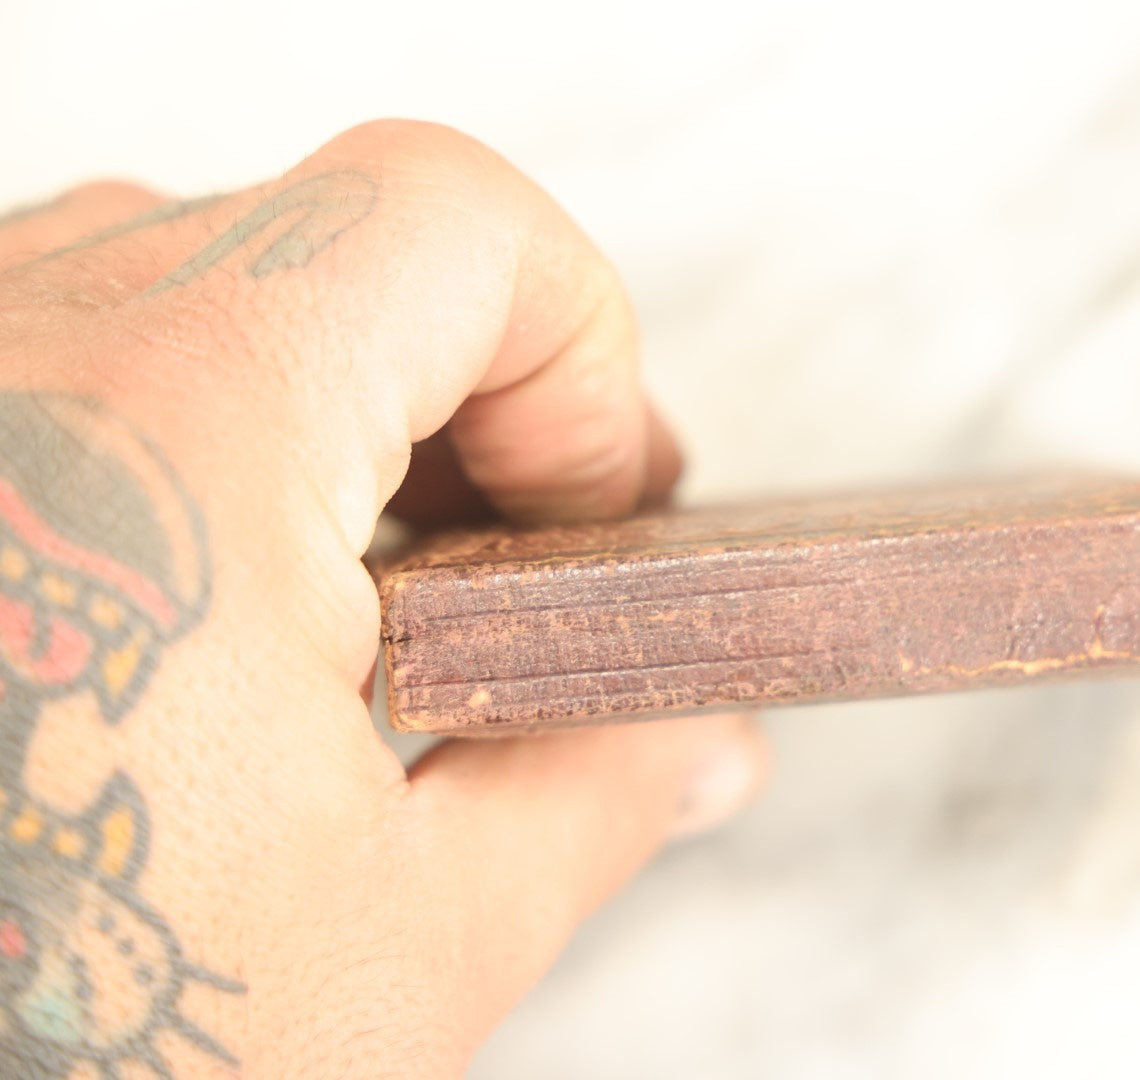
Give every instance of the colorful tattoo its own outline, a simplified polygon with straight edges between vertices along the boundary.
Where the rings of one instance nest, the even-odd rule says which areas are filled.
[[[195,980],[234,994],[241,986],[188,963],[172,930],[135,889],[145,864],[149,823],[142,797],[128,778],[117,774],[96,804],[78,816],[62,815],[26,790],[24,773],[40,712],[48,701],[90,694],[107,725],[118,724],[139,698],[155,671],[161,651],[199,621],[209,601],[210,566],[201,518],[167,460],[147,438],[95,402],[60,395],[0,393],[0,1064],[13,1063],[28,1080],[61,1080],[85,1062],[104,1080],[120,1077],[120,1065],[138,1061],[158,1077],[172,1077],[153,1040],[165,1031],[177,1032],[213,1056],[232,1065],[232,1055],[178,1013],[178,999],[187,981]]]
[[[180,1012],[179,1000],[186,983],[199,982],[226,993],[242,994],[243,986],[185,961],[180,944],[165,920],[142,899],[134,885],[145,861],[149,823],[138,792],[126,777],[119,775],[111,780],[97,804],[76,818],[57,814],[25,797],[0,790],[0,1064],[17,1067],[20,1080],[65,1080],[82,1063],[91,1063],[102,1080],[119,1078],[121,1066],[135,1061],[162,1078],[173,1076],[155,1041],[167,1032],[179,1035],[209,1055],[236,1068],[235,1057]]]
[[[40,707],[50,698],[93,692],[106,722],[117,724],[137,699],[153,673],[160,650],[199,619],[207,605],[210,572],[203,526],[183,487],[162,454],[144,436],[94,402],[61,396],[0,393],[0,749],[0,783],[17,785]]]
[[[117,773],[94,806],[77,815],[64,814],[29,791],[25,772],[46,703],[87,696],[107,725],[120,724],[150,684],[163,650],[199,621],[209,602],[211,570],[202,518],[164,455],[142,434],[94,401],[59,395],[0,392],[0,1073],[28,1080],[66,1080],[74,1074],[112,1080],[144,1070],[161,1080],[174,1077],[156,1040],[176,1034],[218,1061],[237,1067],[231,1053],[186,1018],[178,1005],[185,986],[198,982],[226,994],[244,993],[243,985],[188,962],[170,924],[145,901],[137,886],[146,863],[149,815],[134,783]],[[156,294],[200,277],[257,237],[273,233],[246,265],[253,278],[305,265],[371,212],[377,200],[377,184],[363,173],[339,172],[304,179],[281,189],[148,291]],[[164,205],[23,265],[32,266],[194,213],[218,201],[213,197]]]

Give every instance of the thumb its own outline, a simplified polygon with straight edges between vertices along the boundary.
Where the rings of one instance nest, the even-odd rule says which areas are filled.
[[[474,1042],[487,1033],[549,967],[577,926],[670,840],[724,822],[758,790],[767,772],[768,743],[750,719],[739,715],[702,717],[501,739],[448,741],[426,756],[410,775],[412,799],[435,824],[431,834],[444,838],[436,859],[450,911],[463,920],[461,948],[462,985],[481,987],[479,996],[465,1001]]]

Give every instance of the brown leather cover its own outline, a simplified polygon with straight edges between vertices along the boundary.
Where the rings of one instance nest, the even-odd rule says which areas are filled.
[[[441,535],[427,541],[380,577],[391,723],[402,730],[479,734],[740,706],[920,693],[1098,673],[1140,673],[1140,482],[1116,478],[1068,477],[671,511],[620,522],[522,531],[499,528]]]

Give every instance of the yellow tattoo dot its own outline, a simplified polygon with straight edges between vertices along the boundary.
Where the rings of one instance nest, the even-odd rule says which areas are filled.
[[[10,580],[19,580],[28,572],[28,558],[17,548],[6,546],[0,552],[0,575]]]
[[[122,606],[115,601],[105,596],[97,596],[90,602],[89,613],[93,621],[98,625],[108,629],[117,629],[122,623],[124,614]]]
[[[139,664],[146,638],[141,634],[136,634],[122,648],[109,652],[104,660],[103,671],[104,682],[113,696],[119,696],[129,683]]]
[[[128,809],[121,808],[107,817],[103,824],[103,850],[99,860],[99,870],[110,876],[119,877],[125,872],[130,855],[133,849],[135,835],[134,820]]]
[[[33,810],[28,809],[12,822],[10,829],[11,836],[17,843],[28,844],[35,842],[39,837],[42,831],[44,823],[42,817]]]
[[[52,846],[57,853],[66,858],[73,859],[78,858],[84,850],[84,840],[81,834],[73,829],[64,827],[60,829],[55,835]]]
[[[46,599],[59,606],[70,607],[75,603],[77,590],[74,584],[53,574],[45,574],[40,581],[41,590]]]

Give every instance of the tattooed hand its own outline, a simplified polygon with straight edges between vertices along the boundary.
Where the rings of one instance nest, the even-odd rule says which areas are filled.
[[[670,489],[678,469],[674,446],[639,389],[633,319],[612,269],[547,197],[485,148],[444,128],[388,121],[344,133],[277,182],[223,196],[178,203],[118,183],[89,186],[0,219],[0,1076],[24,1079],[457,1077],[484,1036],[550,964],[576,925],[671,836],[719,822],[753,790],[764,757],[761,742],[741,721],[727,718],[439,746],[407,774],[372,730],[367,703],[378,638],[378,597],[362,560],[382,508],[422,527],[491,507],[523,520],[617,515]]]

